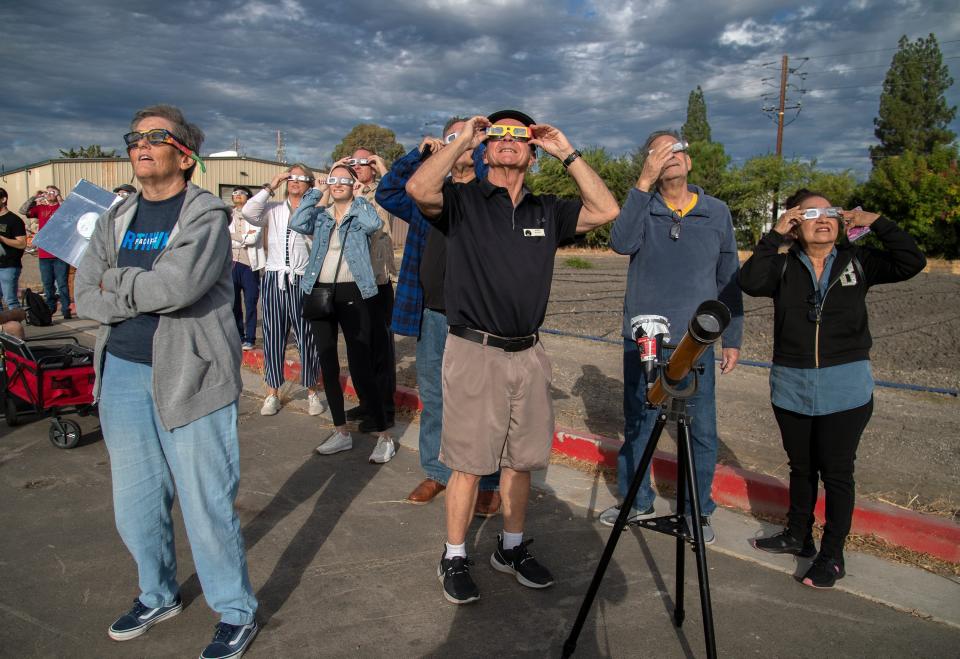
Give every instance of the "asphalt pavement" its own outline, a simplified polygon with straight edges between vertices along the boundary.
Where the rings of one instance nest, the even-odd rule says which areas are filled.
[[[536,539],[529,549],[556,574],[556,586],[542,591],[529,590],[488,566],[502,519],[475,520],[467,540],[481,597],[476,604],[458,607],[445,601],[435,573],[444,537],[442,498],[426,506],[408,505],[403,498],[422,478],[416,451],[417,425],[396,427],[401,450],[386,466],[367,463],[375,439],[356,432],[353,451],[320,457],[312,450],[333,428],[328,418],[307,416],[302,392],[275,417],[260,417],[259,375],[247,370],[240,406],[241,484],[238,503],[262,628],[247,657],[558,656],[610,532],[593,519],[612,499],[607,485],[593,476],[555,464],[538,477],[525,536]],[[217,620],[204,602],[178,513],[177,550],[185,609],[180,616],[160,624],[138,639],[118,644],[107,637],[106,628],[137,596],[135,567],[113,527],[108,456],[93,416],[79,420],[86,436],[75,450],[59,450],[48,442],[48,421],[38,420],[10,430],[0,425],[0,524],[0,656],[45,657],[196,656],[209,640]],[[794,559],[772,560],[749,548],[748,539],[770,528],[747,516],[722,509],[714,517],[719,540],[707,553],[718,648],[721,656],[815,657],[954,657],[960,644],[960,586],[955,581],[868,556],[849,553],[844,589],[817,592],[791,578],[806,566]],[[665,536],[630,529],[623,535],[579,641],[576,657],[705,656],[693,555],[687,552],[686,621],[679,630],[673,624],[674,541]]]

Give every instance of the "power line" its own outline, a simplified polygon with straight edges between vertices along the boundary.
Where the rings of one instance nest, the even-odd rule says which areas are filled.
[[[799,59],[806,59],[810,60],[815,59],[820,59],[834,57],[839,57],[862,54],[882,52],[885,52],[893,50],[899,50],[899,46],[894,47],[878,49],[855,51],[851,51],[843,53],[837,53],[804,57]],[[955,40],[938,41],[938,44],[960,43],[960,39],[953,39]]]
[[[890,64],[877,64],[879,65],[874,65],[858,67],[851,67],[838,71],[836,70],[822,69],[806,72],[813,74],[825,73],[840,74],[850,71],[889,67],[890,67]],[[941,59],[945,61],[948,60],[960,59],[960,55],[955,56],[943,57]],[[915,60],[918,62],[932,62],[935,60]]]

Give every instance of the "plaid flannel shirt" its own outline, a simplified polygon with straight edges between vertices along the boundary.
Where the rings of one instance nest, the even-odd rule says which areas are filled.
[[[423,161],[418,148],[414,148],[409,153],[395,161],[389,171],[382,178],[376,191],[375,200],[384,209],[396,217],[408,222],[409,226],[398,276],[391,327],[392,331],[401,335],[419,337],[423,310],[423,290],[419,280],[420,265],[428,234],[432,227],[406,192],[405,185]],[[486,175],[487,167],[482,158],[485,149],[482,145],[475,150],[473,155],[475,171],[479,179]]]

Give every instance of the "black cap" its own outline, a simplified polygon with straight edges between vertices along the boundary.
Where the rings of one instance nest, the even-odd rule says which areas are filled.
[[[500,110],[489,115],[487,118],[492,124],[503,119],[513,119],[521,122],[524,126],[529,126],[537,124],[530,116],[522,112],[515,110]]]
[[[126,192],[132,194],[136,194],[137,192],[136,188],[129,184],[122,184],[113,189],[113,193]]]

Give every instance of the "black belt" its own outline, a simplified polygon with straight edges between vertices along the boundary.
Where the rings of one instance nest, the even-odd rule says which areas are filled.
[[[516,352],[526,350],[533,347],[538,341],[538,334],[521,337],[502,337],[463,326],[450,326],[449,333],[473,342],[497,348],[507,352]]]

